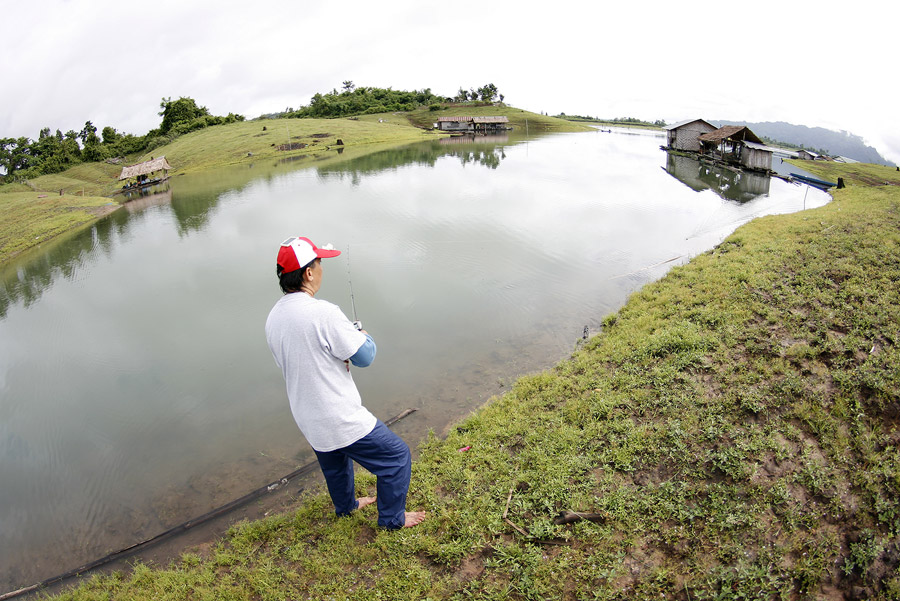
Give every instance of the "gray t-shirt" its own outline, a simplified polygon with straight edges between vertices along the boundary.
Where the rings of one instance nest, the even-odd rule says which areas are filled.
[[[376,418],[364,407],[346,361],[357,352],[367,339],[365,335],[358,331],[337,306],[326,301],[313,298],[301,291],[284,295],[275,305],[268,316],[265,329],[268,343],[277,364],[282,370],[294,419],[309,443],[315,450],[325,452],[345,447],[368,435],[376,425]]]

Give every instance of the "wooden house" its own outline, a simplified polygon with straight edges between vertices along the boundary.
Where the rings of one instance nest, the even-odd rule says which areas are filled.
[[[767,171],[771,170],[773,149],[765,145],[761,139],[745,126],[731,125],[733,126],[724,126],[712,132],[706,133],[699,137],[701,152],[719,159],[727,163],[739,164],[750,169]]]
[[[750,169],[764,171],[772,171],[772,161],[775,149],[762,144],[758,144],[753,142],[744,142],[744,148],[741,157],[741,164]]]
[[[824,156],[812,151],[804,149],[802,149],[797,152],[797,158],[801,160],[824,160]]]
[[[508,128],[509,119],[505,116],[448,116],[446,117],[439,117],[433,127],[442,131],[456,132],[477,133],[489,131],[495,131]]]
[[[716,127],[702,119],[691,119],[663,127],[667,135],[667,147],[671,149],[678,150],[698,152],[702,149],[699,140],[701,135],[715,131]]]

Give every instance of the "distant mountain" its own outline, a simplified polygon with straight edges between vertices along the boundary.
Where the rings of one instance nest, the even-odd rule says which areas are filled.
[[[794,146],[826,151],[831,155],[837,155],[847,157],[862,162],[895,166],[893,162],[888,161],[880,155],[876,149],[865,144],[861,137],[845,131],[834,131],[819,127],[811,127],[783,122],[748,122],[719,120],[710,122],[718,127],[725,125],[743,125],[748,127],[759,136]]]

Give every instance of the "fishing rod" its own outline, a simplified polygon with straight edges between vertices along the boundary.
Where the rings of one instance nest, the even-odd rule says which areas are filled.
[[[353,315],[353,324],[357,330],[362,330],[362,325],[360,320],[358,320],[355,305],[355,301],[353,291],[350,264],[350,246],[348,243],[347,254],[347,262],[348,280],[350,292],[351,304]]]

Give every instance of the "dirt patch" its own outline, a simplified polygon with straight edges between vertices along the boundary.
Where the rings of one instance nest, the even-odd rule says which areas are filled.
[[[283,151],[296,150],[306,148],[309,144],[298,142],[294,142],[287,144],[279,145],[277,148],[278,150]]]
[[[315,133],[317,134],[312,134],[310,137],[318,139],[327,138],[332,136],[332,134],[328,133]]]
[[[477,579],[481,577],[485,569],[484,562],[484,553],[480,553],[473,556],[468,556],[462,560],[459,567],[456,571],[454,577],[460,582],[466,582]]]

